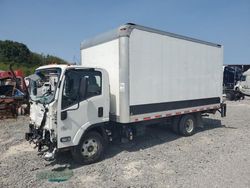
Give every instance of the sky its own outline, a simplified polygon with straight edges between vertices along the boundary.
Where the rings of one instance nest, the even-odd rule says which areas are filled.
[[[28,46],[30,50],[39,53],[55,55],[64,59],[70,62],[80,62],[80,43],[84,40],[113,29],[125,23],[134,23],[199,39],[224,45],[224,64],[250,64],[250,0],[124,0],[23,0],[0,0],[0,40],[12,40],[24,43]]]

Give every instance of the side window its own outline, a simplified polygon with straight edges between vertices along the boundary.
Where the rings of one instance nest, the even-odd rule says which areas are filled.
[[[88,84],[87,89],[86,98],[88,98],[98,95],[102,94],[101,93],[101,73],[97,71],[92,71],[94,72],[88,72],[87,76]]]
[[[78,103],[78,101],[82,101],[88,98],[101,94],[102,82],[101,72],[92,70],[68,70],[65,75],[65,79],[63,87],[62,100],[62,109],[68,108],[69,107]]]

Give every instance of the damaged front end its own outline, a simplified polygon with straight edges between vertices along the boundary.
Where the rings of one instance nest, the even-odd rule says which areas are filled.
[[[30,118],[29,131],[25,135],[26,140],[31,143],[35,144],[35,148],[37,148],[39,152],[43,155],[45,159],[54,159],[57,148],[56,129],[57,131],[57,115],[56,111],[57,107],[57,100],[55,99],[56,93],[56,88],[57,88],[61,70],[57,68],[53,68],[49,69],[45,69],[37,70],[35,74],[28,77],[29,81],[30,99]]]
[[[35,147],[33,147],[38,149],[38,153],[39,151],[47,161],[48,160],[54,159],[56,151],[57,145],[56,138],[54,134],[54,130],[50,130],[44,129],[46,119],[47,115],[47,111],[45,111],[41,124],[38,128],[34,124],[30,123],[29,126],[29,132],[25,133],[25,139],[31,144],[35,144]]]
[[[12,68],[13,63],[10,66],[10,70],[8,71],[0,71],[0,118],[16,117],[21,114],[27,114],[29,110],[29,95],[24,79],[24,75],[22,71],[20,70],[13,71]]]

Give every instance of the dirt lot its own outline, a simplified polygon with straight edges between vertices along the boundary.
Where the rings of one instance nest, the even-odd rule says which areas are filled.
[[[69,153],[62,153],[61,157],[56,161],[52,162],[48,162],[44,160],[38,155],[36,150],[24,140],[24,133],[27,129],[28,117],[20,117],[16,120],[1,120],[0,125],[0,187],[110,187],[238,187],[250,187],[250,97],[240,102],[227,102],[228,106],[227,118],[221,119],[218,114],[204,119],[205,127],[191,137],[181,137],[177,136],[167,129],[156,126],[148,129],[145,135],[137,138],[134,142],[126,144],[115,144],[110,145],[104,160],[98,163],[86,166],[79,166],[73,163]],[[62,182],[50,182],[47,180],[42,180],[37,177],[38,173],[43,171],[60,169],[66,166],[73,170],[73,176],[68,181]]]

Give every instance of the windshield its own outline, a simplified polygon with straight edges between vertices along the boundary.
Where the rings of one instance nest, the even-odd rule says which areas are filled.
[[[60,77],[61,71],[61,69],[59,68],[52,68],[48,69],[44,69],[38,70],[32,75],[28,77],[29,79],[29,88],[30,96],[31,100],[45,104],[47,104],[53,101],[55,96],[57,85]]]

